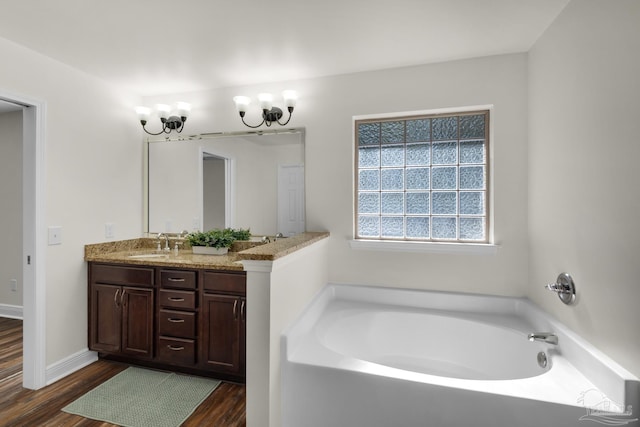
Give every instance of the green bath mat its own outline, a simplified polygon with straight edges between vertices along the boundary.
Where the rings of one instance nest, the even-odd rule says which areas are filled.
[[[90,391],[62,409],[65,412],[126,427],[176,427],[182,424],[221,382],[210,379],[132,367],[129,368]]]

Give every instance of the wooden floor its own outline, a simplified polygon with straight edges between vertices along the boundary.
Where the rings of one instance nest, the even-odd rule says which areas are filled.
[[[36,391],[22,388],[22,321],[10,319],[0,318],[0,423],[3,427],[60,426],[101,427],[115,427],[114,424],[101,422],[62,412],[61,408],[95,387],[127,368],[127,364],[100,360],[62,379],[51,385]],[[188,427],[201,427],[205,426],[228,427],[245,426],[245,386],[223,382],[196,410],[181,426]]]

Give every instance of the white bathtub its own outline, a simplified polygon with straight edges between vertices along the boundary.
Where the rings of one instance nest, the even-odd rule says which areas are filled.
[[[282,341],[282,415],[284,427],[410,427],[483,426],[492,427],[640,425],[637,420],[640,407],[640,381],[613,361],[524,299],[416,291],[358,286],[328,285],[293,325],[285,331]],[[553,332],[559,337],[558,345],[527,341],[530,332]],[[538,364],[539,352],[544,352],[548,362],[546,368]]]

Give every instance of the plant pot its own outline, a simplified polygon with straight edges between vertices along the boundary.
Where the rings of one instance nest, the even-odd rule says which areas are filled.
[[[225,247],[223,248],[219,248],[200,246],[193,246],[192,249],[194,254],[213,255],[223,255],[227,254],[228,250],[229,249]]]

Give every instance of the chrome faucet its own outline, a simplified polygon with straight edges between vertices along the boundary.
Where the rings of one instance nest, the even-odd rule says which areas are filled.
[[[537,341],[544,342],[549,344],[558,345],[558,337],[554,333],[548,332],[535,332],[528,334],[528,340],[534,342],[532,341]]]
[[[169,241],[169,237],[168,235],[163,233],[159,233],[157,236],[157,241],[158,239],[157,246],[157,250],[162,250],[161,247],[161,239],[164,238],[165,240],[165,246],[163,250],[168,252],[169,250],[170,252]]]

